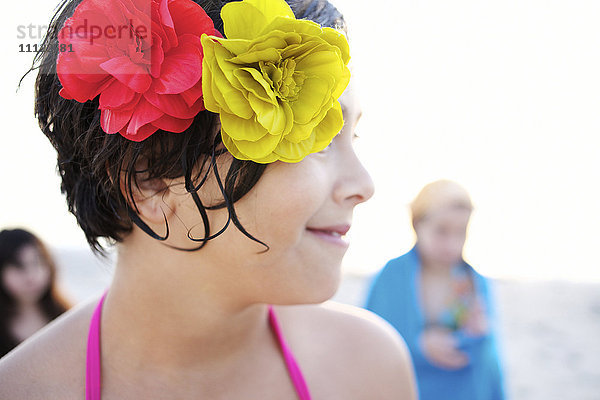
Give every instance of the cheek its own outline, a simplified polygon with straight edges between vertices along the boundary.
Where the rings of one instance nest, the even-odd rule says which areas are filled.
[[[43,267],[36,271],[35,281],[41,289],[45,289],[48,285],[50,280],[50,272],[48,268],[47,267]]]
[[[231,247],[235,242],[236,254],[230,254],[252,272],[248,279],[261,282],[261,294],[270,297],[264,302],[309,302],[322,301],[331,296],[337,287],[339,279],[338,273],[341,257],[333,251],[319,252],[313,239],[307,236],[306,226],[319,219],[327,200],[327,182],[313,174],[314,179],[306,179],[306,175],[302,176],[289,176],[265,180],[235,206],[242,224],[249,233],[269,246],[269,251],[259,254],[266,248],[257,243],[253,242],[238,231],[228,233],[234,241],[227,240]]]
[[[269,270],[269,266],[283,269],[292,254],[301,241],[307,221],[314,212],[314,199],[309,196],[303,196],[292,188],[281,187],[281,189],[267,191],[260,187],[257,187],[235,204],[235,210],[241,226],[248,234],[269,246],[269,250],[265,252],[265,246],[252,240],[231,223],[223,234],[209,243],[210,248],[214,251],[214,255],[228,264],[240,266],[247,268],[257,267],[262,271]],[[224,213],[211,221],[211,228],[216,229],[224,224],[227,218]]]
[[[435,241],[436,243],[435,236],[432,231],[423,227],[417,231],[417,236],[419,244],[420,242],[420,247],[422,251],[431,252],[436,246]]]
[[[282,257],[286,255],[292,255],[291,251],[295,250],[303,241],[307,224],[317,208],[314,203],[315,198],[292,195],[282,196],[276,201],[269,203],[268,207],[262,207],[261,212],[257,214],[257,219],[252,233],[256,232],[255,236],[266,243],[270,248],[269,252],[274,256]]]
[[[448,250],[448,243],[444,236],[437,233],[432,229],[424,229],[419,238],[420,245],[421,249],[425,256],[432,259],[437,260],[446,258],[445,254]]]
[[[327,183],[321,176],[307,172],[305,168],[296,165],[282,167],[274,173],[264,177],[264,181],[260,181],[252,195],[244,205],[244,213],[250,229],[266,241],[271,248],[292,246],[301,240],[308,222],[319,210],[326,200],[326,189]]]
[[[23,290],[24,284],[24,280],[22,274],[16,271],[8,270],[4,270],[2,276],[2,282],[4,287],[9,293],[15,297],[19,295]]]
[[[444,262],[453,263],[459,260],[462,254],[463,245],[465,241],[455,235],[440,235],[436,240],[433,246],[433,252],[439,260]]]

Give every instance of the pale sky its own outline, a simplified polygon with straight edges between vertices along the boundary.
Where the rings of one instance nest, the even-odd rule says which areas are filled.
[[[358,129],[357,151],[376,183],[376,195],[356,211],[351,236],[352,244],[344,262],[346,271],[373,273],[388,261],[408,250],[414,244],[406,207],[423,185],[439,178],[455,179],[469,190],[476,206],[465,251],[466,258],[481,272],[494,277],[507,278],[600,281],[600,264],[595,253],[600,241],[600,73],[600,27],[600,3],[593,1],[504,0],[492,2],[470,1],[372,1],[340,0],[335,2],[349,20],[354,80],[360,91],[364,115]],[[11,17],[1,26],[3,62],[0,97],[4,130],[0,139],[0,162],[2,189],[0,196],[0,227],[20,225],[34,230],[54,247],[82,247],[86,244],[72,216],[68,215],[55,170],[55,154],[32,118],[33,74],[15,94],[16,84],[32,58],[32,53],[19,53],[19,44],[36,43],[37,37],[18,39],[19,26],[46,26],[54,2],[37,0],[23,7],[13,2],[5,4],[4,14]]]

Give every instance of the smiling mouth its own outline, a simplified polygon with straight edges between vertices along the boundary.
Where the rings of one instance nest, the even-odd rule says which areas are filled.
[[[341,238],[346,236],[346,235],[336,231],[327,230],[321,229],[307,228],[307,230],[312,232],[325,234]]]
[[[344,228],[334,230],[325,228],[321,229],[313,228],[307,228],[307,231],[311,233],[316,237],[320,239],[325,242],[333,244],[346,248],[349,244],[346,238],[346,233],[350,227]]]

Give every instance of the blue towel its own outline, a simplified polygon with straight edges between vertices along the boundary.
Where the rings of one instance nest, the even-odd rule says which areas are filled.
[[[440,368],[430,363],[421,350],[418,340],[425,327],[425,321],[419,299],[419,286],[421,267],[416,244],[412,250],[402,256],[389,261],[383,269],[376,275],[371,284],[365,308],[381,316],[397,329],[407,344],[414,362],[420,400],[505,400],[503,379],[498,350],[494,310],[489,285],[486,279],[475,271],[470,265],[463,261],[466,267],[472,274],[475,290],[484,302],[490,330],[485,336],[473,337],[460,330],[455,331],[454,335],[457,340],[459,349],[468,354],[470,362],[466,367],[453,371]]]

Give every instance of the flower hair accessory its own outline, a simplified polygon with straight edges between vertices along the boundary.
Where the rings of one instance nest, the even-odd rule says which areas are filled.
[[[322,28],[316,23],[306,20],[297,20],[285,0],[246,0],[226,4],[221,11],[226,39],[214,36],[202,35],[204,53],[202,85],[206,109],[220,114],[222,140],[229,151],[235,158],[269,164],[278,160],[286,162],[300,162],[306,155],[323,150],[343,127],[342,111],[338,100],[350,80],[348,43],[344,35],[331,28]]]
[[[62,97],[82,102],[94,99],[98,94],[102,129],[109,134],[119,133],[126,138],[135,141],[142,141],[159,129],[172,132],[182,132],[190,126],[196,114],[205,109],[202,99],[201,69],[203,55],[200,38],[202,34],[221,36],[214,28],[213,22],[200,6],[190,0],[83,0],[77,7],[72,17],[67,20],[59,33],[59,55],[57,61],[57,74],[63,87],[59,92]]]
[[[343,127],[342,111],[338,100],[350,80],[348,43],[342,33],[307,20],[297,20],[285,0],[245,0],[226,4],[221,11],[226,39],[221,36],[204,10],[191,0],[83,0],[59,32],[59,55],[57,61],[57,74],[62,86],[59,95],[83,103],[98,96],[102,130],[110,134],[118,133],[129,140],[142,141],[158,130],[179,133],[189,128],[196,114],[205,109],[220,114],[222,141],[234,158],[264,163],[277,161],[300,162],[306,155],[323,150]]]

